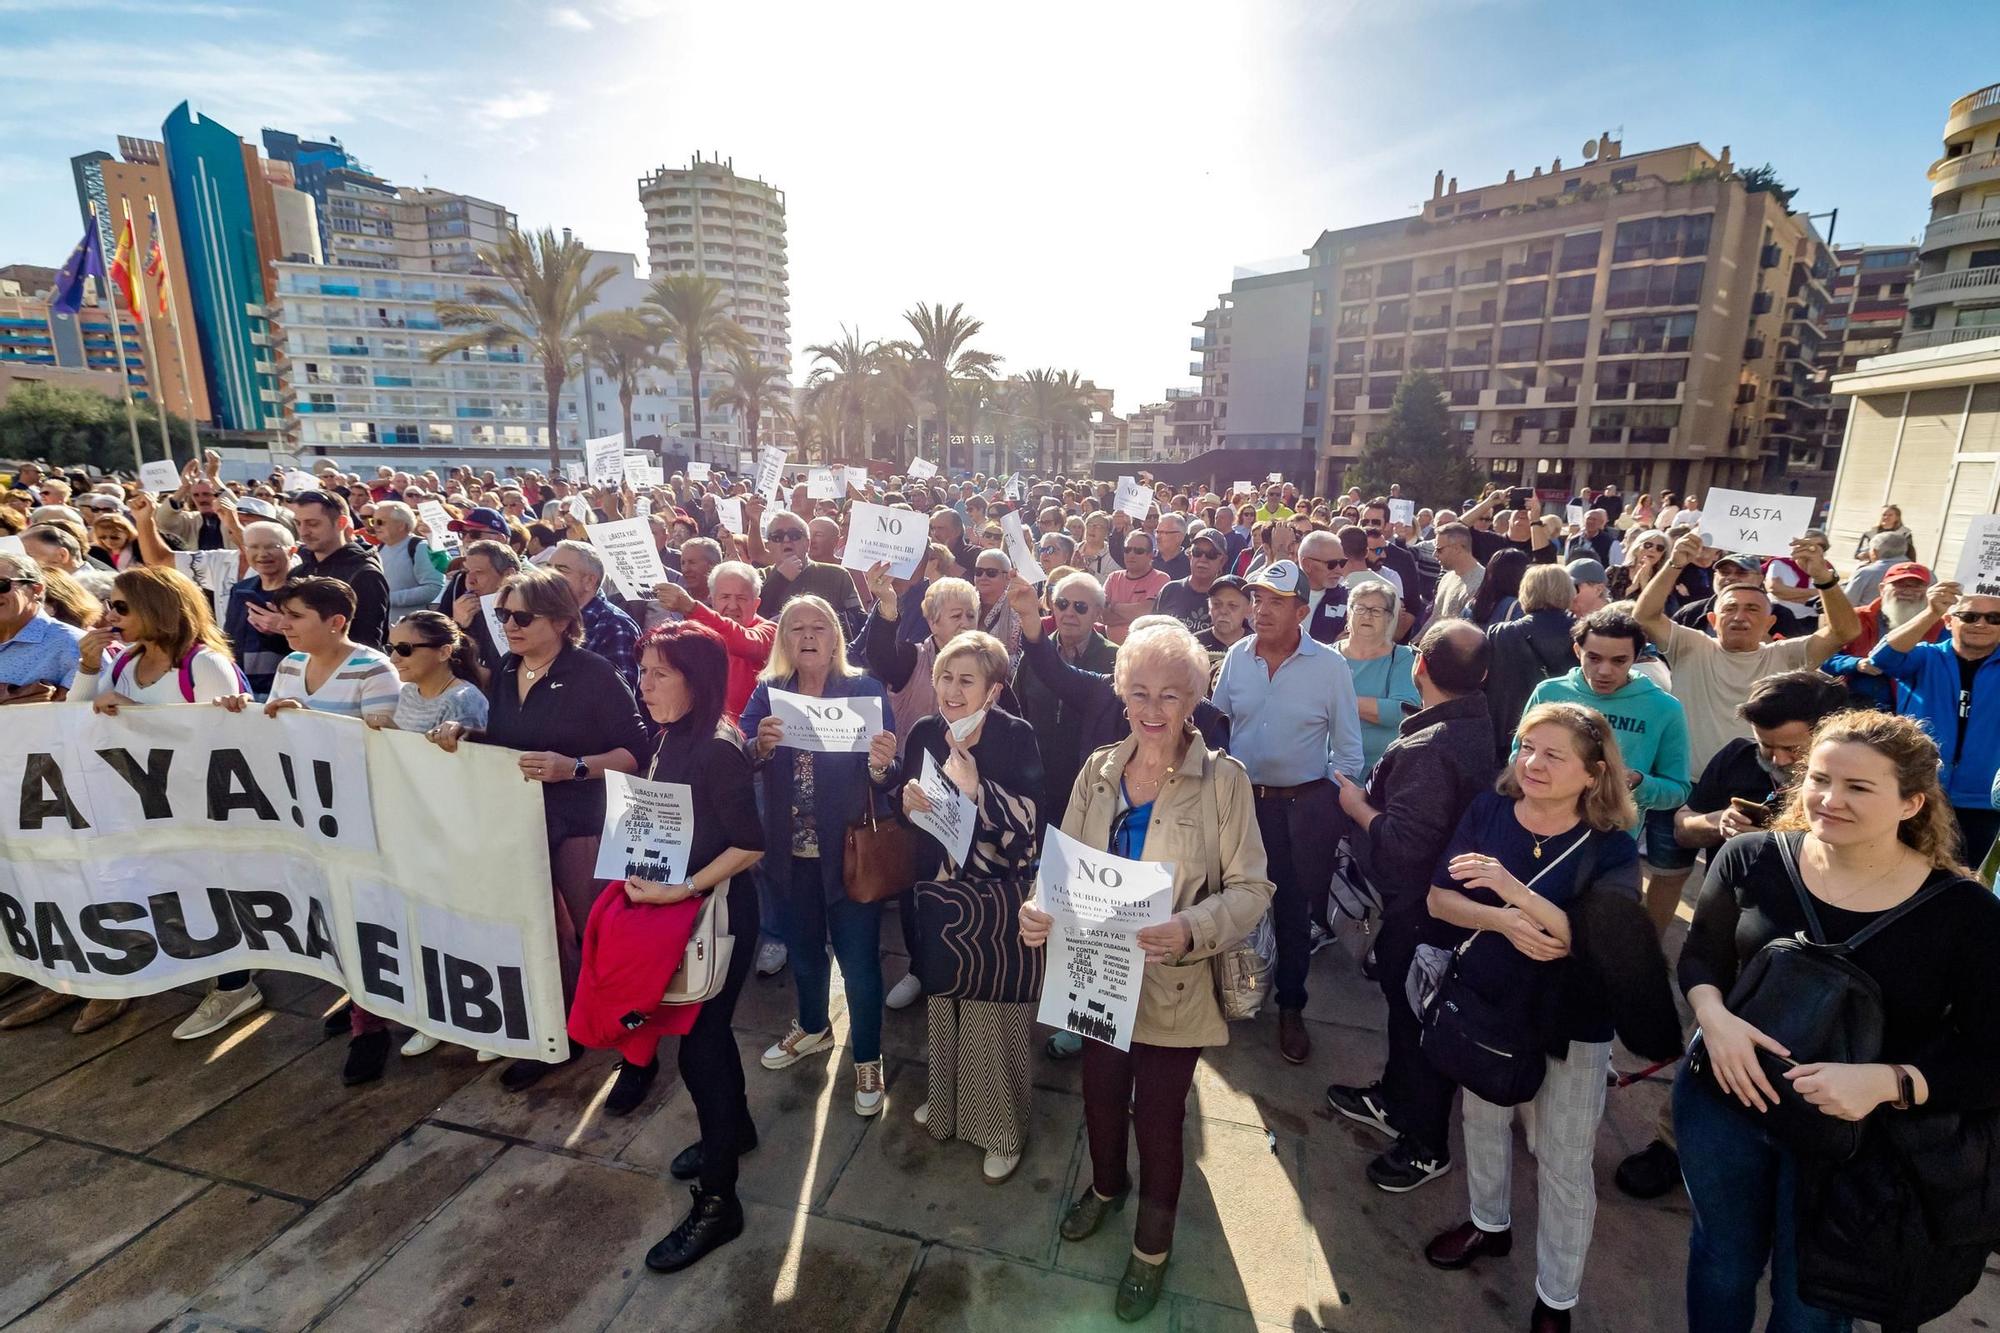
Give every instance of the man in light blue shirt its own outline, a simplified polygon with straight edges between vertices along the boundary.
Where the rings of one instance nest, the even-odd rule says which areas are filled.
[[[1291,1063],[1304,1063],[1311,1047],[1302,1016],[1314,904],[1323,900],[1331,880],[1334,850],[1346,823],[1332,775],[1360,776],[1364,761],[1356,695],[1347,663],[1329,648],[1302,633],[1310,609],[1308,580],[1296,562],[1285,560],[1265,566],[1250,578],[1254,633],[1236,642],[1225,656],[1212,702],[1231,720],[1230,753],[1244,765],[1253,784],[1257,813],[1275,891],[1272,917],[1278,952],[1275,981],[1281,1054]]]

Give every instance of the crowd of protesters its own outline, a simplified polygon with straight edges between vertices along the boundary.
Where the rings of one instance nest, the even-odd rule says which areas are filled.
[[[1400,1195],[1450,1172],[1452,1107],[1460,1106],[1467,1219],[1422,1247],[1430,1265],[1456,1271],[1509,1252],[1516,1111],[1537,1164],[1533,1331],[1565,1330],[1581,1297],[1597,1207],[1593,1160],[1617,1046],[1673,1085],[1653,1142],[1618,1165],[1615,1187],[1643,1199],[1685,1188],[1693,1205],[1686,1306],[1698,1333],[1751,1329],[1767,1272],[1772,1329],[1912,1328],[1964,1295],[1993,1242],[2000,1038],[1994,1027],[2000,909],[1977,875],[2000,833],[2000,600],[1933,577],[1893,506],[1838,571],[1817,528],[1776,558],[1706,546],[1697,497],[1589,491],[1548,505],[1519,488],[1469,497],[1311,496],[1281,480],[1226,492],[1146,482],[1142,518],[1097,479],[881,475],[819,500],[801,483],[759,496],[739,477],[596,486],[530,471],[319,472],[226,484],[211,454],[169,495],[28,463],[0,495],[0,704],[309,709],[423,735],[442,749],[501,746],[543,797],[554,924],[572,1036],[620,1055],[604,1111],[629,1116],[649,1097],[669,1035],[700,1133],[671,1163],[694,1203],[645,1261],[673,1273],[742,1233],[736,1162],[759,1143],[731,1018],[750,977],[789,973],[796,1013],[757,1076],[846,1054],[857,1116],[890,1108],[882,1013],[924,1001],[929,1065],[909,1111],[934,1139],[977,1146],[990,1185],[1012,1178],[1032,1127],[1033,1061],[1080,1059],[1090,1166],[1060,1230],[1079,1243],[1140,1194],[1116,1315],[1140,1320],[1158,1301],[1173,1246],[1187,1104],[1201,1051],[1231,1039],[1216,959],[1260,939],[1275,1021],[1253,1027],[1294,1067],[1314,1062],[1306,989],[1315,951],[1345,936],[1388,1006],[1381,1073],[1329,1068],[1328,1106],[1385,1141],[1355,1182]],[[1049,829],[1116,856],[1171,864],[1171,917],[1137,933],[1147,964],[1128,1047],[1064,1031],[1036,1044],[1034,994],[938,987],[930,900],[1003,905],[983,918],[997,954],[1046,949],[1053,923],[1032,889]],[[1795,935],[1834,949],[1880,1012],[1864,1060],[1790,1048],[1771,1020],[1770,986]],[[688,784],[695,798],[686,880],[596,879],[607,772]],[[608,954],[679,938],[705,909],[736,946],[706,998],[605,1023]],[[922,835],[904,882],[860,893],[854,830],[932,810],[931,771],[971,802],[972,838],[962,860]],[[929,541],[911,578],[842,564],[850,504],[861,500],[925,514]],[[848,755],[790,745],[773,692],[877,702],[884,729]],[[89,1001],[0,973],[0,1031],[66,1017],[79,1035],[116,1020],[129,1000]],[[616,581],[589,525],[642,517],[667,577],[649,590]],[[172,1037],[207,1039],[263,1005],[254,974],[220,976]],[[327,1017],[348,1038],[347,1085],[383,1078],[396,1034],[351,1001]],[[1001,520],[1016,515],[1042,568],[1032,583],[1010,555]],[[882,917],[894,912],[910,964],[885,978]],[[498,1080],[520,1092],[557,1066],[519,1059]],[[1868,1189],[1892,1177],[1924,1205],[1898,1210]],[[1832,1123],[1862,1126],[1858,1150],[1824,1151]],[[223,583],[197,581],[203,551],[234,557]],[[829,1015],[834,966],[846,992],[845,1039]],[[442,533],[417,517],[434,500],[450,518]],[[403,1059],[439,1044],[405,1033]]]

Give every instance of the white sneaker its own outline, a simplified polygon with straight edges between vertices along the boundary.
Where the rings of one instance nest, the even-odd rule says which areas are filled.
[[[1011,1176],[1022,1160],[1022,1154],[1004,1155],[990,1152],[985,1155],[982,1169],[984,1178],[988,1184],[1000,1184]]]
[[[754,967],[758,976],[769,977],[777,974],[787,966],[788,954],[786,946],[781,942],[769,939],[758,947]]]
[[[263,995],[252,980],[236,990],[211,989],[192,1013],[175,1028],[171,1036],[178,1040],[194,1040],[211,1034],[263,1006]]]
[[[928,1101],[917,1108],[913,1116],[914,1122],[920,1126],[927,1127],[929,1122],[929,1112]]]
[[[888,993],[885,1002],[887,1008],[893,1010],[902,1010],[915,1003],[923,994],[921,983],[913,972],[907,974],[892,987]]]
[[[885,1098],[885,1085],[883,1075],[883,1062],[879,1059],[869,1062],[856,1062],[854,1067],[856,1076],[855,1113],[863,1117],[872,1117],[880,1112]]]
[[[479,1050],[477,1054],[477,1062],[481,1064],[496,1062],[503,1058],[501,1054],[488,1050]]]
[[[785,1037],[765,1051],[759,1061],[765,1069],[776,1070],[787,1068],[812,1053],[832,1045],[831,1028],[809,1034],[794,1020]]]
[[[426,1054],[437,1048],[441,1043],[439,1038],[420,1032],[413,1032],[400,1049],[400,1054],[405,1058],[412,1058]]]

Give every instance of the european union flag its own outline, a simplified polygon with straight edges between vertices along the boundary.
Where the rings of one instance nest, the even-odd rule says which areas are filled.
[[[95,277],[102,292],[108,283],[106,267],[98,227],[91,224],[58,275],[51,303],[52,312],[74,315],[81,309],[85,298],[85,277]]]

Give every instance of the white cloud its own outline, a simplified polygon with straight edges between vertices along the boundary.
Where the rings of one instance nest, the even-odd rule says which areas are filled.
[[[473,110],[474,116],[489,127],[538,118],[548,113],[554,107],[553,99],[546,91],[524,88],[474,103]]]
[[[590,18],[579,9],[573,6],[559,6],[550,12],[549,21],[554,26],[571,30],[585,32],[593,30],[594,25]]]

